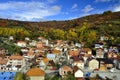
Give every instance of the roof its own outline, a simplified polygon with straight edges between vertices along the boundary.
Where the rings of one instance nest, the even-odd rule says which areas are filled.
[[[74,73],[78,71],[79,70],[81,70],[83,72],[80,68],[77,67],[79,66],[75,66],[73,67]]]
[[[47,58],[55,58],[55,54],[47,54]]]
[[[78,56],[79,55],[79,51],[77,50],[70,50],[69,53],[69,55],[74,56]]]
[[[0,65],[7,64],[7,60],[0,60]]]
[[[89,48],[83,48],[84,51],[93,51]]]
[[[9,59],[11,59],[22,60],[23,58],[23,56],[17,55],[11,55]]]
[[[27,44],[26,43],[25,41],[19,41],[17,43]]]
[[[39,68],[32,68],[26,72],[26,75],[31,76],[45,76],[45,72]]]
[[[62,70],[69,71],[73,71],[72,68],[66,65],[65,64],[62,68]]]
[[[55,54],[60,54],[61,51],[56,49],[55,49],[51,52]]]
[[[44,58],[43,61],[45,63],[49,62],[49,59],[48,58]]]

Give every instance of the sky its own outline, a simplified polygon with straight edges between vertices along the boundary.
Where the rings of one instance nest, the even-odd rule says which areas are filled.
[[[99,14],[104,12],[110,10],[114,12],[120,11],[120,0],[0,0],[0,18],[7,19],[11,19],[25,21],[44,21],[55,20],[59,21],[64,20],[71,20],[73,19],[82,17],[88,15],[95,14]]]

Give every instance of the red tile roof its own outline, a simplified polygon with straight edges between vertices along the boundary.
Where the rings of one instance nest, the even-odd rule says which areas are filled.
[[[26,75],[31,76],[45,76],[45,72],[39,68],[33,68],[29,70],[28,70],[26,74]]]

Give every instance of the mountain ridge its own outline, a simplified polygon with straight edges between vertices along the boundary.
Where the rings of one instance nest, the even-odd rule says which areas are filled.
[[[72,20],[58,21],[54,20],[52,21],[38,22],[21,21],[16,20],[4,19],[0,19],[0,27],[4,27],[15,26],[24,26],[26,28],[31,28],[29,27],[34,28],[32,27],[36,28],[40,28],[42,27],[49,28],[58,28],[62,29],[66,28],[64,29],[68,28],[79,27],[77,26],[81,27],[83,22],[86,22],[90,24],[91,27],[92,25],[92,27],[104,24],[107,24],[108,21],[116,20],[120,21],[120,11],[118,12],[113,12],[107,11],[102,14],[98,14],[90,15],[79,18],[74,19]]]

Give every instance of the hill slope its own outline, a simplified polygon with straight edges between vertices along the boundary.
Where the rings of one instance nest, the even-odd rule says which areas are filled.
[[[101,25],[105,25],[111,23],[116,25],[120,25],[120,12],[110,12],[112,13],[109,13],[105,14],[107,13],[99,14],[91,15],[76,19],[72,20],[62,21],[55,21],[39,22],[28,22],[22,21],[12,20],[4,19],[0,19],[0,27],[4,27],[17,26],[22,26],[26,28],[32,30],[30,29],[36,28],[38,29],[42,27],[51,28],[51,27],[54,28],[66,29],[75,27],[79,26],[80,28],[83,22],[87,22],[89,23],[91,27],[93,27]]]

